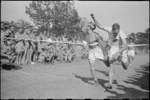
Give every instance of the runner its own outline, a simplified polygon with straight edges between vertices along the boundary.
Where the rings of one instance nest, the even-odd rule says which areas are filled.
[[[135,47],[129,47],[128,50],[129,48],[128,52],[128,56],[129,54],[130,61],[134,60],[135,52]],[[134,41],[133,37],[130,37],[129,40],[129,45],[135,45],[134,42]]]
[[[95,27],[96,28],[95,24],[91,23],[90,22],[87,28],[87,32],[86,39],[88,45],[89,53],[88,60],[89,58],[90,70],[92,75],[94,79],[95,84],[98,85],[99,84],[95,74],[94,71],[95,69],[94,68],[95,60],[98,59],[101,61],[104,61],[105,60],[105,56],[104,56],[102,48],[99,46],[99,39],[102,39],[100,38],[99,37],[94,31]]]
[[[93,14],[91,14],[91,16],[95,23],[98,28],[103,30],[107,32],[108,32],[109,36],[109,40],[108,43],[110,46],[110,50],[108,52],[108,57],[109,61],[107,65],[108,66],[109,74],[109,84],[106,86],[111,89],[112,88],[113,76],[114,73],[112,63],[116,61],[119,58],[124,69],[126,70],[128,68],[129,64],[129,59],[127,55],[127,43],[126,39],[127,37],[126,33],[122,30],[120,29],[120,25],[117,23],[113,24],[111,29],[111,27],[105,27],[98,23],[98,22],[95,18]]]

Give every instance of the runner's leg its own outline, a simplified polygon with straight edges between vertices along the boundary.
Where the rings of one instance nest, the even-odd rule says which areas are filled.
[[[130,64],[130,59],[128,55],[127,56],[128,51],[126,50],[122,52],[120,60],[123,68],[125,69],[123,70],[127,70],[127,69]]]
[[[98,81],[96,77],[96,74],[94,73],[95,69],[94,68],[95,60],[91,60],[90,58],[89,62],[90,66],[90,70],[91,74],[94,79],[95,84],[98,85]]]

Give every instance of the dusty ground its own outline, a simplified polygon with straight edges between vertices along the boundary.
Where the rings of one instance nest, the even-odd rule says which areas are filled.
[[[38,99],[36,98],[41,99],[53,98],[54,99],[59,98],[64,99],[68,98],[77,99],[82,99],[89,98],[93,99],[98,98],[96,99],[113,98],[132,98],[136,99],[149,98],[149,56],[147,55],[139,55],[141,56],[136,56],[130,67],[126,71],[119,65],[115,65],[115,72],[116,70],[115,76],[117,76],[118,80],[118,84],[113,84],[113,89],[109,90],[105,87],[105,85],[108,81],[107,72],[107,68],[104,64],[99,61],[96,62],[95,66],[98,80],[100,85],[98,86],[93,85],[93,83],[89,67],[89,64],[87,60],[80,60],[70,63],[57,63],[53,65],[49,64],[49,65],[40,64],[28,65],[22,67],[24,68],[17,70],[7,70],[1,69],[1,98],[4,99],[12,98],[17,99],[22,98],[27,99],[31,98]]]

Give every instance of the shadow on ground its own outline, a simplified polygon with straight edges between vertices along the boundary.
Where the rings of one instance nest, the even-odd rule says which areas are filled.
[[[92,83],[88,81],[92,81],[94,79],[91,77],[85,77],[77,75],[73,73],[73,74],[76,78],[80,79],[84,82],[88,84],[95,85]]]
[[[124,94],[116,92],[116,90],[111,89],[107,89],[104,84],[108,82],[107,80],[102,79],[98,79],[100,85],[104,88],[105,88],[105,92],[108,92],[115,95],[116,96],[107,96],[107,98],[114,99],[125,99],[123,98],[132,99],[149,99],[149,63],[146,65],[144,65],[140,67],[141,68],[134,71],[136,71],[135,75],[133,75],[129,77],[128,78],[128,79],[123,82],[126,84],[117,84],[116,82],[117,86],[117,90],[123,91],[125,92]],[[89,77],[85,77],[74,74],[75,77],[81,79],[83,82],[93,85],[95,84],[88,82],[93,80],[93,78]],[[108,73],[104,71],[102,71],[96,70],[96,71],[101,73],[105,75],[106,76],[108,76]]]
[[[128,78],[128,79],[124,81],[126,85],[119,85],[118,84],[117,89],[122,90],[126,93],[124,94],[122,94],[116,93],[115,96],[108,96],[108,98],[117,99],[127,98],[134,99],[145,99],[143,98],[149,99],[149,91],[148,93],[149,89],[149,63],[146,65],[144,65],[140,67],[140,69],[135,70],[136,72],[136,74],[129,77]],[[129,87],[128,85],[129,83]]]
[[[107,75],[109,75],[107,71],[106,71],[94,70],[103,74],[107,77],[109,76]]]
[[[17,70],[23,68],[16,65],[3,64],[1,64],[1,68],[5,70]]]

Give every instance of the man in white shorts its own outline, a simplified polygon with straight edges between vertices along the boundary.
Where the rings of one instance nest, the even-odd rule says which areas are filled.
[[[127,42],[126,37],[127,39],[127,34],[122,30],[120,29],[120,25],[116,23],[112,25],[112,29],[111,27],[107,27],[103,26],[100,24],[98,22],[95,18],[93,14],[91,14],[91,16],[95,23],[98,28],[103,30],[107,32],[108,32],[109,38],[108,45],[109,43],[110,49],[108,52],[108,58],[109,58],[108,60],[109,64],[107,64],[109,72],[109,84],[106,86],[111,89],[112,88],[113,76],[113,68],[112,63],[113,63],[117,60],[119,59],[122,65],[125,70],[128,68],[129,64],[129,58],[127,54],[128,53],[127,46]]]
[[[130,55],[129,58],[130,56],[130,61],[134,60],[135,52],[135,47],[131,46],[133,47],[129,47],[129,48],[128,52],[129,50],[128,55]],[[134,41],[133,37],[130,37],[129,40],[129,45],[135,45],[134,42]]]
[[[89,53],[87,54],[89,54],[88,57],[90,66],[90,70],[92,75],[94,79],[95,84],[98,85],[98,81],[94,72],[94,64],[96,59],[98,59],[102,61],[103,61],[107,58],[105,58],[105,54],[102,52],[104,52],[103,48],[103,44],[100,42],[102,41],[100,37],[97,33],[94,32],[94,30],[96,27],[96,25],[92,23],[89,23],[87,29],[86,41],[88,46],[87,45]]]

